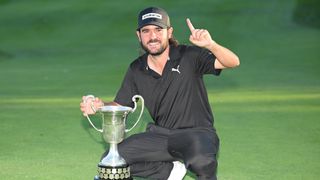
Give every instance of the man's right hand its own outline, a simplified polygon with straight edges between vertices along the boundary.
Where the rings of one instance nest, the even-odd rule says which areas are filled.
[[[83,96],[82,98],[82,102],[80,104],[80,109],[82,112],[84,116],[91,115],[91,114],[95,114],[96,112],[95,113],[94,109],[96,110],[104,105],[103,101],[100,98],[87,96]],[[91,107],[93,106],[94,108]]]

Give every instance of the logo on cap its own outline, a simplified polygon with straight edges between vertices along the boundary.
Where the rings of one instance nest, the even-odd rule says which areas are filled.
[[[153,18],[162,19],[162,15],[157,13],[150,13],[146,14],[142,16],[142,20],[148,19],[149,18]]]

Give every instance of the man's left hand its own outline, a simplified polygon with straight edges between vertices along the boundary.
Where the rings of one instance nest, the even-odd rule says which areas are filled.
[[[215,43],[212,39],[210,33],[205,29],[195,29],[191,22],[189,18],[187,18],[187,24],[190,30],[191,34],[189,38],[190,42],[197,46],[202,47],[209,49],[211,46],[215,44]]]

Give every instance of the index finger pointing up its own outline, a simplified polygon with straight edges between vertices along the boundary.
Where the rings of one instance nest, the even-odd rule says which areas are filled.
[[[189,18],[187,18],[186,22],[187,20],[187,24],[191,32],[193,32],[195,29],[191,22]]]

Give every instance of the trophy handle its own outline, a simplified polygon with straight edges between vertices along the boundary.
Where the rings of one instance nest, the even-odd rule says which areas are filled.
[[[97,131],[102,133],[104,131],[102,129],[98,129],[92,122],[88,114],[86,114],[86,117],[89,122],[94,129],[97,130]],[[95,96],[91,95],[87,95],[84,101],[85,104],[87,100],[91,98],[94,99],[95,99]],[[93,101],[92,101],[90,105],[92,110],[95,112],[96,112],[96,110],[94,106]]]
[[[132,100],[134,103],[134,108],[130,111],[133,112],[136,110],[137,106],[137,100],[135,99],[140,99],[142,104],[140,114],[137,120],[133,126],[129,129],[125,129],[125,132],[129,132],[137,125],[140,120],[144,110],[144,100],[142,96],[138,95],[134,95],[132,98]]]

